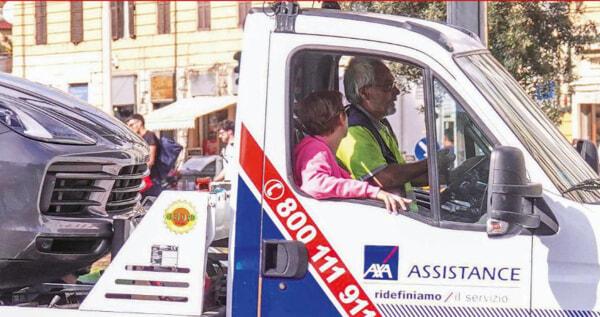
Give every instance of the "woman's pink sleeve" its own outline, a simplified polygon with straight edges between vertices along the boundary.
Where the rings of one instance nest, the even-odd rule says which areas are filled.
[[[324,151],[319,151],[310,155],[310,153],[303,153],[308,155],[301,155],[298,157],[301,168],[303,167],[300,173],[302,180],[301,189],[306,193],[317,199],[338,198],[375,198],[379,190],[379,187],[373,186],[364,181],[360,181],[352,179],[347,179],[333,176],[333,168],[327,158],[327,153]]]

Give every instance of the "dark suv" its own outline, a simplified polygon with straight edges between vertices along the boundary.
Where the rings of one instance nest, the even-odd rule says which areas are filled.
[[[58,90],[5,74],[0,75],[0,291],[52,280],[87,266],[110,250],[112,234],[112,220],[114,216],[127,216],[139,202],[143,177],[149,174],[146,164],[149,149],[142,139],[128,130],[126,126],[103,112]]]

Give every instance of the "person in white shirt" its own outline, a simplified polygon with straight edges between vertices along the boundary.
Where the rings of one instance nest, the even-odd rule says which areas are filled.
[[[218,136],[220,140],[226,146],[221,150],[221,155],[223,158],[223,168],[218,175],[213,178],[213,181],[223,181],[225,180],[230,181],[233,176],[233,158],[234,143],[234,139],[235,123],[230,120],[225,120],[219,123]]]

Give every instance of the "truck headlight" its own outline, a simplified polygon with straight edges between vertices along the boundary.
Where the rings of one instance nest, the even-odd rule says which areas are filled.
[[[69,125],[67,118],[61,118],[59,113],[54,114],[50,113],[46,110],[37,109],[34,107],[27,107],[20,104],[17,106],[10,105],[0,100],[0,122],[10,128],[14,131],[27,137],[46,142],[66,144],[89,145],[94,145],[97,141],[86,135]]]

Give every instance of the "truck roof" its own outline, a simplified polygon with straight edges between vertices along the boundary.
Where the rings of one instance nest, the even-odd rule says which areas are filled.
[[[434,42],[450,54],[468,51],[486,49],[476,34],[462,28],[441,23],[401,16],[361,12],[355,12],[325,9],[302,9],[295,24],[296,33],[344,35],[354,38],[363,38],[360,34],[368,35],[372,39],[381,39],[387,42],[402,42],[402,39],[394,39],[390,33],[378,31],[379,32],[371,32],[372,27],[384,25],[393,28],[397,28],[412,32],[417,36],[423,36]],[[349,27],[347,23],[332,23],[315,21],[311,19],[305,20],[305,17],[315,17],[320,19],[349,21],[360,24],[360,27]],[[302,23],[303,19],[307,23]],[[263,10],[258,9],[254,12]]]

